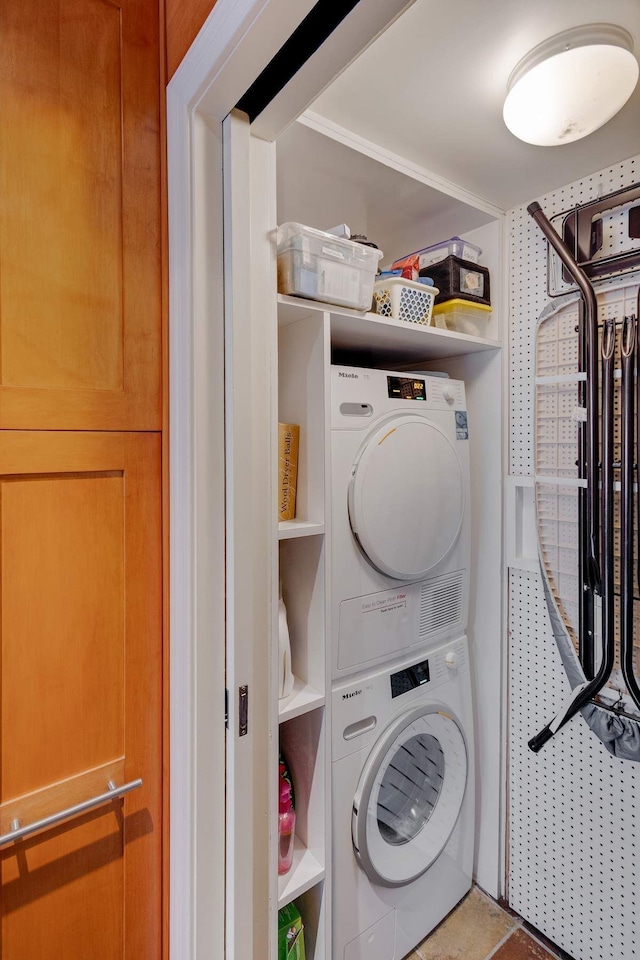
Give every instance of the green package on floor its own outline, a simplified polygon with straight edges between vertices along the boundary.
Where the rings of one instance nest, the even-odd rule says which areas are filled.
[[[278,960],[305,960],[304,935],[301,916],[295,904],[291,903],[279,910],[278,919]]]

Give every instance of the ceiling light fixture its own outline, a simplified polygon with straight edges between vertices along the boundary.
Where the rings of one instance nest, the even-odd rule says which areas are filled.
[[[609,24],[593,24],[564,31],[536,46],[516,65],[509,78],[503,116],[506,126],[518,138],[528,143],[545,146],[569,143],[587,136],[609,121],[625,104],[633,92],[638,81],[639,67],[633,52],[632,36],[621,27]]]

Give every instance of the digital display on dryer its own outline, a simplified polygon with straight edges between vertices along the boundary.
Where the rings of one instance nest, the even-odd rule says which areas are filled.
[[[388,397],[396,399],[426,401],[426,385],[425,380],[413,378],[399,377],[392,377],[388,376]]]
[[[391,695],[393,699],[430,681],[429,661],[426,660],[415,664],[396,673],[391,675],[390,679],[391,685]]]

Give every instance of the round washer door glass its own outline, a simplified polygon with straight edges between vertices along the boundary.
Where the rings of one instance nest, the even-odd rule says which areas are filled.
[[[368,438],[354,464],[349,490],[348,506],[351,528],[368,560],[378,570],[396,579],[405,580],[421,579],[445,558],[455,543],[461,529],[464,507],[464,492],[461,465],[452,444],[439,428],[422,416],[406,416],[381,424]]]
[[[363,771],[354,801],[352,820],[353,842],[360,864],[372,881],[387,886],[399,886],[412,882],[430,867],[445,847],[456,825],[464,797],[467,778],[467,754],[464,738],[456,719],[432,706],[415,708],[397,720],[375,746]]]

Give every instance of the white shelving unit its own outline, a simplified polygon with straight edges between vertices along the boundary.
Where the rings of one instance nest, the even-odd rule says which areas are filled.
[[[278,709],[280,723],[301,715],[309,711],[324,706],[325,702],[325,695],[318,690],[311,684],[306,683],[294,676],[294,686],[290,695],[285,698],[279,700]]]
[[[296,837],[292,869],[288,874],[279,878],[279,888],[278,905],[279,909],[309,890],[324,879],[325,873],[324,868],[311,851],[306,848]]]
[[[278,523],[279,570],[291,641],[294,688],[290,696],[277,702],[279,748],[291,772],[295,792],[296,834],[293,863],[289,873],[277,879],[277,909],[295,900],[304,916],[307,958],[329,957],[329,914],[325,894],[329,862],[329,758],[327,705],[326,608],[326,433],[327,371],[329,344],[323,311],[295,313],[289,325],[278,307],[278,420],[300,425],[296,519]],[[277,625],[274,626],[274,642],[277,654]]]
[[[302,537],[318,535],[324,533],[324,523],[309,521],[288,520],[290,521],[280,521],[278,531],[279,540],[284,540]]]
[[[487,322],[487,337],[475,337],[430,327],[415,326],[376,315],[282,295],[278,295],[278,420],[301,425],[296,519],[278,524],[279,570],[288,617],[295,685],[291,696],[273,706],[273,722],[294,783],[297,821],[294,860],[290,873],[274,882],[272,900],[274,937],[277,909],[294,900],[303,915],[307,960],[331,960],[331,739],[330,608],[331,505],[329,501],[329,399],[331,363],[392,369],[415,368],[442,370],[466,382],[472,477],[472,566],[469,631],[476,675],[479,765],[485,764],[485,774],[476,791],[487,812],[482,815],[490,830],[478,836],[481,849],[498,850],[500,759],[495,750],[495,733],[500,723],[500,662],[502,619],[502,337],[506,299],[501,279],[504,240],[502,221],[483,208],[441,193],[405,172],[390,168],[300,124],[295,124],[278,143],[278,222],[292,220],[320,227],[344,221],[383,245],[389,240],[391,258],[417,246],[454,234],[465,236],[483,248],[482,262],[491,269],[493,312]],[[340,215],[328,193],[332,184],[350,209]],[[381,202],[380,182],[403,198],[399,206],[387,196]],[[277,622],[274,616],[273,649],[277,657]],[[277,808],[271,827],[277,844]],[[486,860],[493,870],[492,851]]]

